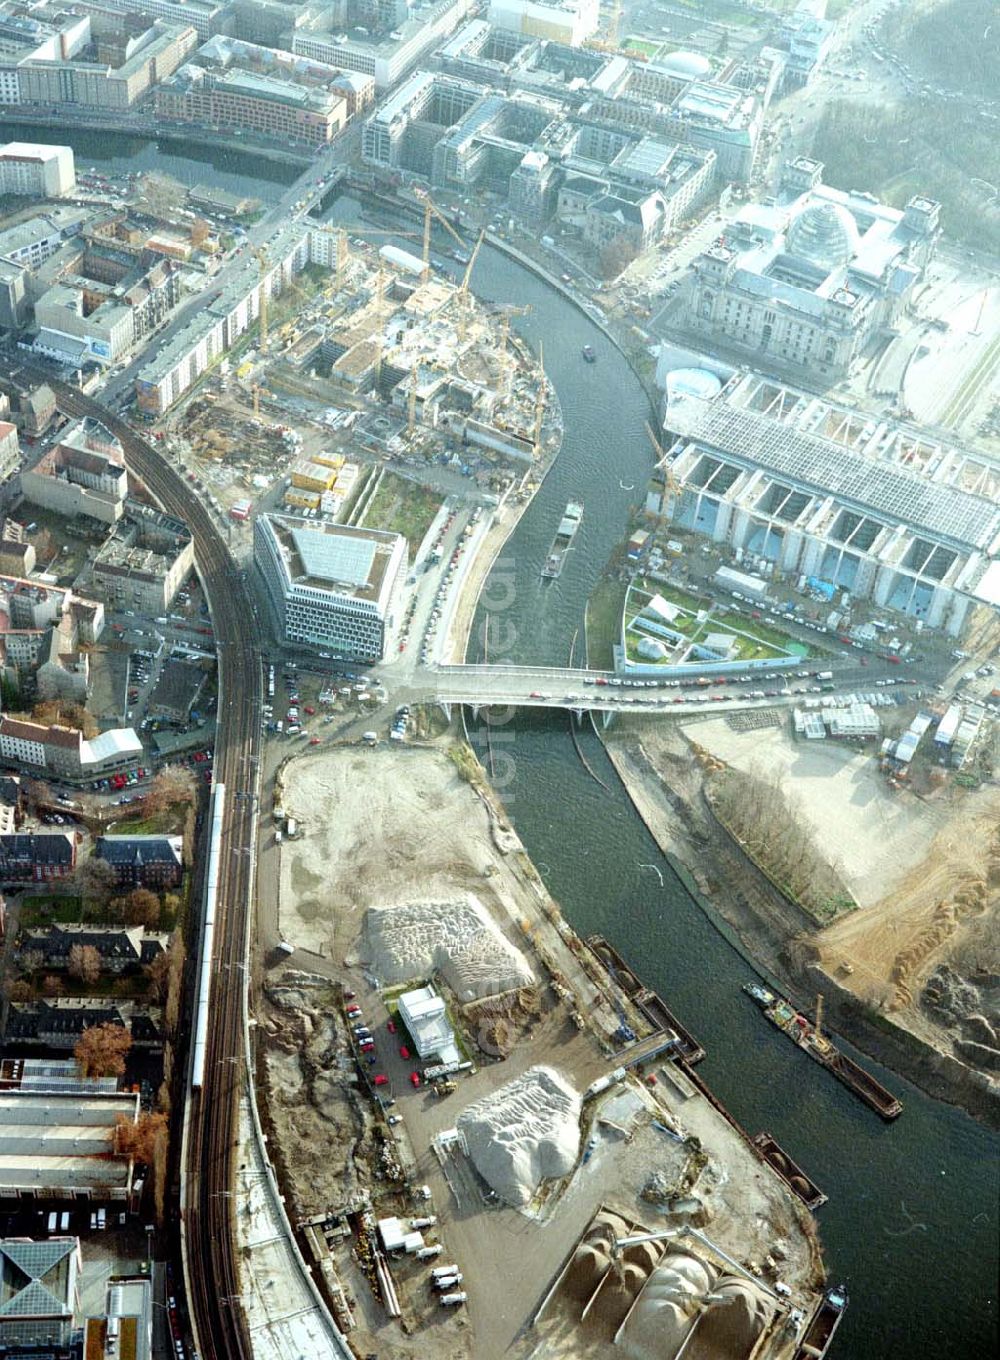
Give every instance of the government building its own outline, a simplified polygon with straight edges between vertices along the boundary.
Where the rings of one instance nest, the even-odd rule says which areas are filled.
[[[315,648],[339,658],[371,662],[381,661],[391,641],[400,607],[399,598],[408,563],[407,543],[402,536],[382,531],[311,522],[289,515],[260,515],[254,525],[254,558],[265,582],[279,626],[280,636],[287,642]]]
[[[748,354],[759,369],[777,365],[810,373],[831,382],[842,379],[877,342],[892,335],[934,251],[939,233],[939,203],[923,197],[913,197],[902,212],[881,204],[867,193],[840,191],[821,184],[822,164],[800,157],[786,165],[782,188],[788,201],[768,205],[748,204],[725,229],[724,235],[692,262],[693,278],[684,325],[690,331]]]

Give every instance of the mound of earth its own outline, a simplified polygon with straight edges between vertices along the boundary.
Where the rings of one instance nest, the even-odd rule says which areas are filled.
[[[480,901],[471,894],[453,899],[369,908],[366,917],[369,967],[383,985],[397,985],[438,971],[463,1003],[532,985],[534,977],[525,956],[506,939]]]
[[[499,1198],[516,1207],[529,1203],[542,1180],[562,1178],[571,1172],[578,1156],[581,1104],[578,1094],[552,1069],[538,1065],[467,1108],[456,1122],[475,1168]]]

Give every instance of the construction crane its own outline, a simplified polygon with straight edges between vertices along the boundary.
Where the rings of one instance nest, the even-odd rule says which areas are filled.
[[[534,457],[538,457],[540,453],[542,425],[545,412],[546,381],[544,373],[544,354],[542,342],[539,341],[539,356],[540,378],[536,395],[534,419],[533,442]]]
[[[419,359],[415,359],[412,367],[410,387],[408,397],[407,436],[412,439],[416,423],[416,412],[417,390],[419,375]]]
[[[504,400],[509,400],[511,395],[515,363],[509,354],[510,321],[513,316],[529,314],[532,309],[530,305],[518,306],[511,305],[503,307],[501,325],[501,338],[499,350],[499,363],[501,370],[501,390]]]
[[[474,266],[485,236],[485,227],[481,232],[469,259],[457,296],[459,308],[458,333],[459,341],[464,344],[471,308],[469,284]]]
[[[252,253],[259,266],[260,276],[258,299],[259,333],[259,346],[261,353],[266,353],[268,345],[268,299],[266,281],[269,265],[266,249],[262,247],[254,247]]]
[[[674,498],[679,497],[683,489],[672,472],[669,456],[664,450],[650,423],[647,421],[645,427],[646,431],[657,457],[656,471],[660,472],[663,478],[665,490]]]
[[[423,202],[424,208],[423,244],[422,254],[423,268],[420,281],[426,283],[430,276],[430,252],[432,217],[436,217],[463,250],[466,242],[432,201],[428,193],[423,190],[415,191],[418,198]]]

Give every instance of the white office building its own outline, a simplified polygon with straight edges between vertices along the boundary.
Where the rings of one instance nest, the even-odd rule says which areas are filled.
[[[75,187],[75,171],[73,151],[70,147],[18,142],[12,142],[0,147],[0,194],[45,197],[58,197],[71,192]]]
[[[399,595],[408,565],[407,543],[400,535],[376,530],[354,528],[285,515],[261,515],[254,525],[255,560],[265,581],[284,641],[315,648],[341,658],[372,662],[381,660],[388,648],[400,612]]]
[[[600,16],[600,0],[491,0],[489,11],[489,22],[496,27],[525,35],[575,46],[580,44],[597,32]]]

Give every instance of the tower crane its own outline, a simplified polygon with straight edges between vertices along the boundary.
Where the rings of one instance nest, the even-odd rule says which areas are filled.
[[[417,191],[417,197],[423,202],[424,208],[423,243],[422,257],[423,265],[421,281],[426,283],[430,276],[430,252],[432,217],[436,217],[439,222],[450,234],[460,247],[465,247],[466,243],[462,236],[458,233],[440,210],[435,205],[426,191]]]
[[[509,305],[503,307],[501,325],[501,337],[499,351],[499,363],[501,370],[501,388],[504,399],[509,400],[511,395],[514,365],[509,352],[510,324],[512,316],[529,314],[532,309],[530,305],[518,306]]]
[[[682,488],[673,473],[670,463],[669,455],[665,452],[650,423],[647,421],[645,427],[646,431],[657,457],[656,469],[663,477],[665,491],[674,499],[679,498],[682,492]]]
[[[457,296],[459,307],[458,332],[459,341],[464,344],[471,309],[469,283],[474,266],[485,236],[485,227],[481,232],[469,259]]]
[[[417,389],[419,374],[419,360],[415,358],[412,368],[410,388],[408,398],[407,436],[412,439],[416,422],[416,411]]]

